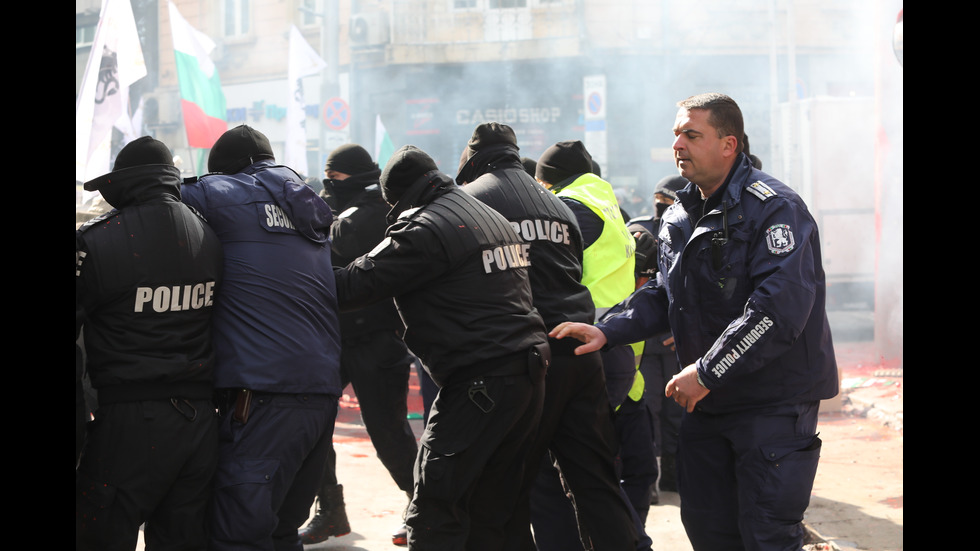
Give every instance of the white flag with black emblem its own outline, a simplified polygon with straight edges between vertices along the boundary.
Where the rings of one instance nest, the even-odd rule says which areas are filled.
[[[290,30],[288,74],[290,94],[287,106],[287,135],[284,153],[284,164],[305,177],[309,175],[307,157],[307,136],[305,127],[306,113],[302,78],[319,73],[327,65],[323,60],[304,38],[297,27],[293,25]]]
[[[76,181],[84,182],[109,172],[112,128],[122,116],[129,122],[129,87],[147,74],[130,0],[104,0],[94,40],[76,103]]]

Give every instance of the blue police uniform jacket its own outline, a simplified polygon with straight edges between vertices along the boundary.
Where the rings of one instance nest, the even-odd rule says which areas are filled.
[[[610,344],[633,342],[667,330],[673,331],[678,358],[684,367],[695,363],[702,382],[711,391],[698,405],[699,411],[720,413],[825,399],[835,396],[839,389],[837,368],[825,306],[825,282],[817,225],[797,192],[754,167],[742,153],[732,170],[717,207],[695,221],[684,206],[699,203],[700,191],[691,183],[678,194],[679,201],[665,211],[659,233],[658,275],[617,306],[600,325]]]
[[[214,387],[219,388],[247,388],[264,392],[332,394],[341,395],[339,370],[340,340],[336,292],[328,233],[333,217],[328,206],[293,170],[270,161],[260,161],[235,174],[210,174],[182,187],[182,199],[205,217],[222,242],[225,254],[224,275],[221,298],[216,299],[213,319],[216,359]]]

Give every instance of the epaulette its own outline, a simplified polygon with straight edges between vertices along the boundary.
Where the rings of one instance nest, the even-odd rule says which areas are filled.
[[[337,218],[346,218],[351,216],[360,208],[356,205],[354,205],[344,210],[344,211],[337,215]]]
[[[99,224],[115,216],[119,213],[119,209],[113,209],[105,213],[99,215],[83,223],[76,231],[83,232],[87,230],[95,225]]]
[[[414,207],[409,209],[408,209],[399,214],[397,218],[399,220],[404,220],[410,218],[416,214],[423,207]]]
[[[761,181],[755,181],[744,188],[764,202],[765,201],[770,198],[777,196],[777,193],[767,185]]]

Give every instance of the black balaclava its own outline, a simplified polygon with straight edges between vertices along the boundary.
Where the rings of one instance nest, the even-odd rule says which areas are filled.
[[[671,198],[675,203],[677,200],[677,192],[683,189],[688,184],[688,180],[679,175],[673,175],[662,178],[658,183],[654,191],[654,195],[661,194]],[[668,205],[664,203],[656,203],[656,218],[661,218]]]
[[[350,175],[355,175],[379,169],[378,165],[373,161],[369,153],[361,146],[357,144],[345,144],[333,150],[329,155],[325,164],[325,171],[334,171]]]
[[[323,185],[324,190],[321,195],[335,211],[340,211],[363,191],[368,186],[377,182],[381,172],[377,164],[372,160],[370,155],[362,146],[355,144],[345,144],[332,151],[326,160],[324,171],[334,171],[349,175],[344,179],[323,178]]]

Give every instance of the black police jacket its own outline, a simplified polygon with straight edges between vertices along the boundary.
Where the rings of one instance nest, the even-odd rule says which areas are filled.
[[[114,172],[101,190],[118,209],[91,220],[76,231],[76,318],[81,320],[89,373],[93,386],[99,390],[99,403],[173,397],[210,398],[214,361],[210,319],[222,272],[222,246],[216,235],[201,217],[180,201],[180,175],[178,169],[165,165],[148,165]]]
[[[369,253],[360,257],[346,267],[334,269],[341,310],[356,308],[392,296],[406,326],[405,340],[410,349],[420,358],[437,385],[444,386],[464,375],[474,375],[473,365],[487,365],[490,371],[494,359],[525,351],[547,341],[545,326],[533,304],[528,273],[528,247],[517,235],[503,216],[458,188],[449,177],[437,171],[430,171],[414,182],[404,196],[413,198],[419,188],[428,190],[410,205],[400,205],[401,213],[389,228],[385,240]]]
[[[359,256],[367,253],[383,240],[388,226],[386,217],[391,207],[383,199],[378,181],[379,171],[374,171],[363,179],[356,175],[335,184],[348,188],[349,193],[336,194],[344,199],[336,202],[335,216],[330,229],[330,236],[333,266],[344,267]],[[403,331],[404,327],[392,300],[387,299],[360,309],[340,313],[341,339],[350,340],[376,331]],[[327,200],[333,207],[335,202]]]
[[[524,170],[515,149],[500,152],[496,158],[487,160],[487,166],[493,168],[463,186],[464,190],[503,215],[522,239],[530,245],[530,270],[534,304],[549,329],[565,321],[592,323],[595,318],[595,307],[589,291],[582,283],[582,237],[575,216],[564,202],[537,182]]]

